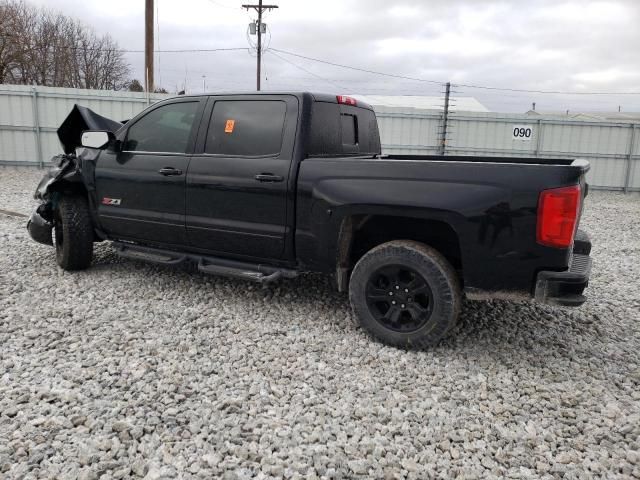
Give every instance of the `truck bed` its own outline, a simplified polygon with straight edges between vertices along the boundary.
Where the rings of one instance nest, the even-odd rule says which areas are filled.
[[[334,245],[343,227],[343,218],[355,217],[364,221],[371,215],[403,216],[448,224],[459,243],[465,291],[514,292],[529,295],[537,272],[541,269],[556,271],[566,270],[572,250],[548,248],[536,243],[537,210],[540,192],[547,189],[580,184],[585,195],[585,177],[590,165],[586,160],[496,157],[418,155],[383,155],[363,157],[306,158],[301,162],[298,180],[296,219],[296,244],[299,258],[310,266],[331,265],[336,257],[336,250],[326,249],[326,245]]]

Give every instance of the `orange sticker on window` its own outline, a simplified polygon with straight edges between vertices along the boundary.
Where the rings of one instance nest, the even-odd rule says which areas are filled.
[[[228,119],[227,121],[226,119],[225,132],[226,133],[232,133],[234,129],[235,122],[236,121],[232,119]]]

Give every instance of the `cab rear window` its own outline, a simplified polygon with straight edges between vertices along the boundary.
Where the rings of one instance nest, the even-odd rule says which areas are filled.
[[[357,120],[358,120],[356,115],[342,113],[340,116],[341,117],[342,141],[343,145],[354,145],[358,144],[358,127]]]

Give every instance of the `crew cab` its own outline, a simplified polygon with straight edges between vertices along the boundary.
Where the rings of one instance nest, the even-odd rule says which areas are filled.
[[[124,124],[107,119],[77,105],[57,131],[66,153],[54,158],[55,165],[38,186],[35,197],[41,201],[27,225],[33,239],[55,246],[58,265],[67,270],[86,269],[91,263],[94,242],[109,240],[120,256],[170,265],[193,261],[201,272],[233,276],[260,282],[269,282],[307,272],[321,272],[332,276],[339,291],[348,292],[356,320],[372,335],[393,346],[432,346],[450,331],[459,317],[463,298],[533,299],[554,305],[577,306],[583,303],[591,266],[589,236],[578,228],[587,188],[584,177],[590,166],[585,160],[459,156],[382,155],[376,115],[370,106],[346,96],[305,93],[252,93],[177,97],[154,104]]]

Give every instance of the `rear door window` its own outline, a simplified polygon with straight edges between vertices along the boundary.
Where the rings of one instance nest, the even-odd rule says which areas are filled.
[[[205,144],[205,153],[234,156],[276,156],[281,152],[284,125],[286,113],[286,105],[285,101],[271,100],[222,100],[215,102]]]

